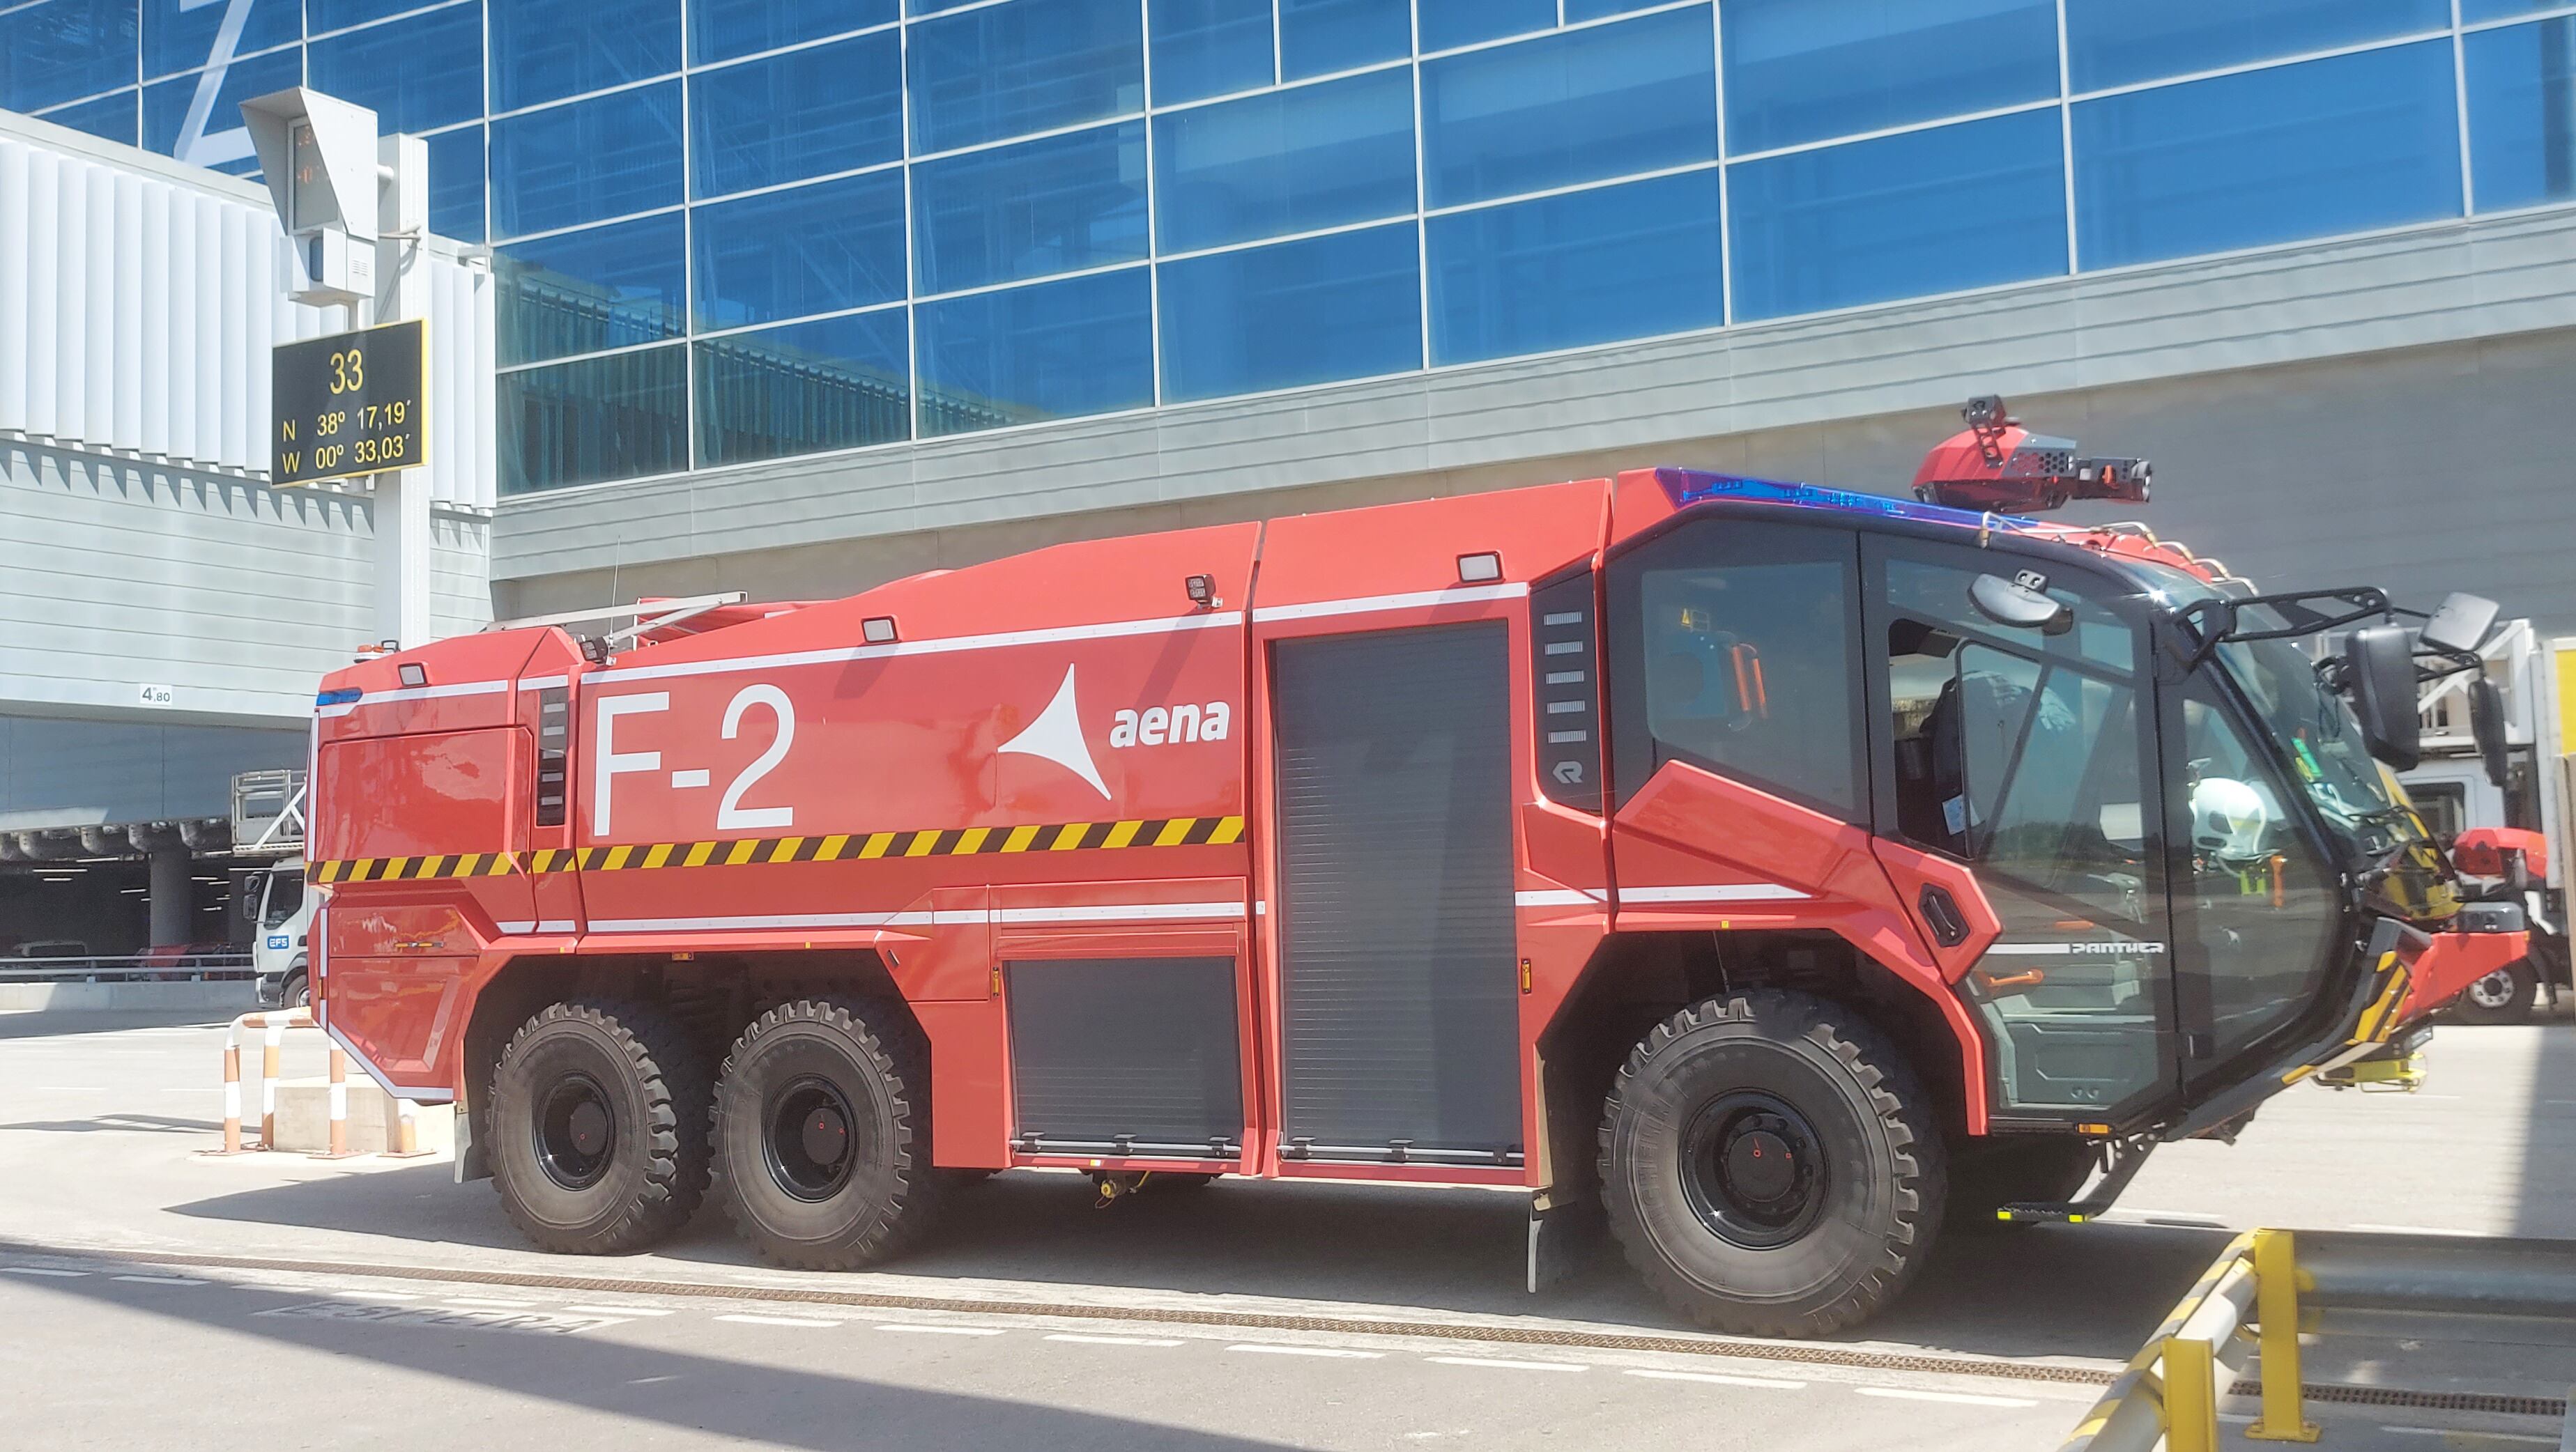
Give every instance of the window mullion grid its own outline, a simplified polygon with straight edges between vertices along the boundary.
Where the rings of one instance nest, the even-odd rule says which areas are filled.
[[[2462,31],[2462,0],[2451,0],[2451,45],[2453,65],[2456,125],[2461,174],[2461,211],[2464,218],[2475,213],[2475,195],[2472,152],[2470,141],[2470,119],[2465,78],[2465,41]]]
[[[680,126],[682,174],[681,238],[683,291],[681,296],[683,367],[683,468],[692,472],[699,466],[697,429],[699,402],[695,387],[697,352],[695,344],[694,205],[695,188],[692,111],[693,89],[687,75],[687,17],[684,12],[680,18],[682,28],[683,74],[676,79],[680,97]]]
[[[1734,324],[1732,278],[1737,259],[1731,232],[1731,171],[1726,160],[1728,154],[1725,55],[1722,20],[1716,0],[1712,0],[1711,9],[1713,81],[1720,195],[1719,234],[1721,253],[1721,326],[1730,327]]]
[[[2056,0],[2056,34],[2059,88],[2058,105],[2061,123],[2061,162],[2068,276],[2081,271],[2080,247],[2076,213],[2075,162],[2073,153],[2070,49],[2067,0]]]
[[[913,106],[910,83],[909,42],[912,26],[907,14],[898,29],[899,48],[899,117],[903,177],[905,314],[907,331],[907,373],[910,380],[909,439],[917,441],[923,437],[926,379],[920,360],[913,184]],[[899,0],[899,16],[908,10],[908,0]]]
[[[1271,0],[1271,11],[1273,50],[1273,86],[1284,83],[1284,49],[1282,15],[1283,0]],[[1148,42],[1150,48],[1150,36]]]
[[[1425,137],[1419,6],[1409,6],[1413,125],[1416,195],[1415,222],[1417,249],[1417,291],[1419,303],[1418,367],[1429,368],[1433,335],[1430,294],[1431,279],[1427,251],[1427,149]]]
[[[1160,278],[1157,200],[1158,189],[1155,162],[1150,0],[1137,0],[1140,19],[1140,49],[1144,150],[1144,176],[1147,205],[1147,270],[1149,294],[1149,351],[1153,407],[1160,407],[1163,400],[1163,353],[1160,326]],[[1276,64],[1276,4],[1274,0],[1274,75]]]

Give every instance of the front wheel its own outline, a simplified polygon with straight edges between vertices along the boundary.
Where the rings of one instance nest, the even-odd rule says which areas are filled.
[[[713,1125],[718,1176],[738,1232],[767,1261],[796,1269],[853,1270],[899,1253],[926,1227],[949,1180],[930,1165],[928,1054],[916,1031],[896,1008],[861,1000],[820,999],[788,1003],[763,1014],[737,1039],[717,1088]]]
[[[2484,1025],[2515,1024],[2526,1022],[2532,1013],[2538,980],[2532,960],[2526,958],[2510,963],[2471,982],[2452,1004],[2451,1016],[2460,1023]]]
[[[1868,1024],[1838,1005],[1804,994],[1762,989],[1706,1000],[1661,1023],[1632,1051],[1607,1101],[1600,1139],[1604,1199],[1629,1260],[1670,1302],[1705,1328],[1741,1334],[1815,1337],[1858,1323],[1892,1299],[1921,1267],[1941,1220],[1947,1166],[1931,1105],[1899,1053]]]

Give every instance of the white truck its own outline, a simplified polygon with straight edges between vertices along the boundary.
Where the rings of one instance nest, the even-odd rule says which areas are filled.
[[[2566,893],[2567,830],[2576,817],[2576,764],[2567,756],[2570,710],[2576,710],[2576,637],[2545,638],[2526,620],[2512,620],[2495,630],[2482,650],[2484,673],[2453,675],[2427,685],[2421,698],[2423,760],[2399,779],[2435,838],[2453,843],[2455,860],[2476,895],[2522,902],[2530,925],[2530,956],[2476,981],[2446,1013],[2456,1022],[2519,1023],[2544,995],[2554,1005],[2576,989],[2571,979]],[[2487,709],[2476,705],[2483,686],[2492,688]]]
[[[310,1000],[307,933],[318,897],[305,891],[303,812],[305,773],[297,769],[240,773],[232,782],[233,838],[236,855],[273,859],[239,878],[235,897],[249,926],[258,1000],[263,1007],[302,1007]]]

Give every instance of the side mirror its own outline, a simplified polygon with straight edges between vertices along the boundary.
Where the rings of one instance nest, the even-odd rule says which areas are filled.
[[[2482,677],[2469,685],[2468,690],[2472,735],[2491,784],[2500,789],[2506,786],[2509,767],[2508,738],[2501,692],[2492,681]]]
[[[1979,614],[1996,623],[2014,629],[2035,629],[2048,636],[2062,635],[2073,627],[2073,611],[2068,605],[2044,593],[2045,578],[2024,570],[2012,581],[1990,574],[1978,576],[1969,589],[1970,601]]]
[[[2425,649],[2450,654],[2474,653],[2485,641],[2500,613],[2497,602],[2473,595],[2455,592],[2447,596],[2421,629],[2420,638]]]
[[[2355,630],[2345,639],[2343,676],[2369,752],[2375,758],[2400,772],[2414,769],[2421,759],[2421,719],[2418,711],[2412,642],[2403,626],[2383,625]]]

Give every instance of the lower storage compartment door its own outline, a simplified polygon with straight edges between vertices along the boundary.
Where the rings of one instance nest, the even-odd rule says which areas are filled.
[[[1087,1153],[1127,1157],[1234,1158],[1244,1129],[1236,960],[1229,957],[1104,957],[1004,960],[1018,1150],[1024,1153]]]

